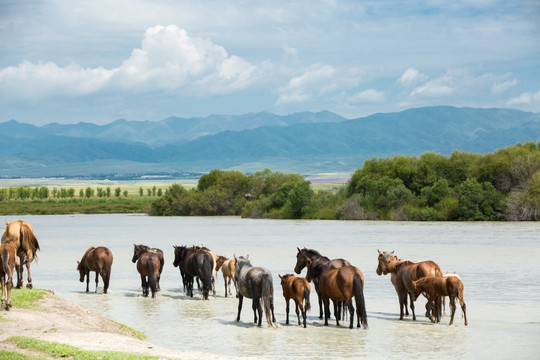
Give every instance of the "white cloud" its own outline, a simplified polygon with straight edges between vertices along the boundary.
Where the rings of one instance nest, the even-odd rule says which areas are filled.
[[[410,95],[413,97],[417,96],[422,97],[443,97],[451,95],[455,91],[452,85],[453,81],[452,77],[446,75],[439,78],[431,80],[424,85],[418,87],[413,90]]]
[[[326,93],[336,88],[336,84],[333,80],[336,73],[336,69],[329,65],[316,64],[303,74],[299,76],[292,78],[286,86],[279,89],[281,94],[280,95],[277,104],[281,104],[306,101],[313,98],[314,95],[318,95]]]
[[[540,104],[540,89],[538,92],[534,93],[529,92],[523,93],[521,94],[517,97],[512,98],[507,101],[507,105],[523,105]]]
[[[500,94],[506,91],[510,88],[514,86],[518,83],[517,79],[513,78],[512,80],[496,83],[491,86],[491,92],[494,94]]]
[[[8,96],[13,99],[17,96],[24,98],[44,98],[56,96],[69,96],[90,94],[102,90],[117,90],[139,92],[146,92],[160,90],[177,90],[189,93],[210,94],[234,92],[246,88],[256,80],[257,67],[237,56],[230,56],[224,48],[207,39],[190,37],[185,30],[179,28],[175,25],[163,26],[158,25],[147,29],[140,48],[133,49],[130,56],[119,67],[110,69],[98,68],[85,69],[76,64],[61,67],[51,62],[34,64],[24,60],[19,66],[0,69],[0,93],[4,98]]]
[[[420,82],[426,81],[428,78],[428,76],[420,73],[419,71],[413,68],[408,68],[401,76],[397,81],[403,85],[408,86],[414,85]]]
[[[349,97],[348,100],[349,103],[354,105],[358,104],[373,103],[381,103],[387,100],[384,92],[378,91],[373,89],[369,89],[364,91],[357,93]]]

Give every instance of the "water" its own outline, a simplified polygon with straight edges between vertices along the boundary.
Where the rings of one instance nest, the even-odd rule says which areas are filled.
[[[72,216],[27,216],[22,218],[33,225],[41,246],[38,263],[32,266],[35,287],[53,289],[58,296],[71,300],[105,316],[145,332],[150,342],[173,349],[192,350],[239,356],[287,359],[310,358],[359,358],[396,359],[405,357],[418,359],[447,358],[538,359],[540,348],[540,265],[540,223],[446,223],[247,220],[233,217],[150,217],[142,215],[76,215]],[[311,295],[312,309],[308,316],[308,328],[285,324],[285,304],[277,274],[292,273],[296,259],[297,247],[314,248],[330,258],[345,258],[362,270],[365,276],[365,295],[369,326],[368,330],[336,327],[334,319],[327,328],[318,317],[317,297],[313,289]],[[204,244],[218,254],[228,256],[248,254],[254,265],[267,267],[274,276],[275,308],[279,329],[254,326],[250,300],[245,300],[240,323],[236,322],[237,298],[224,298],[224,286],[220,271],[216,285],[217,295],[204,302],[199,294],[190,299],[182,292],[179,270],[173,267],[173,245],[187,245]],[[416,303],[418,319],[415,323],[410,317],[400,322],[397,296],[388,276],[376,276],[377,250],[394,250],[399,257],[412,260],[435,260],[444,271],[457,271],[464,282],[469,324],[465,328],[459,307],[453,326],[448,326],[449,317],[445,316],[440,324],[433,325],[423,316],[425,300],[422,296]],[[85,284],[79,282],[76,264],[88,246],[108,246],[115,253],[109,294],[85,293]],[[165,250],[165,263],[159,292],[156,299],[142,297],[139,276],[131,259],[135,242]],[[293,310],[290,321],[295,325],[296,317]],[[89,288],[94,291],[93,272]]]

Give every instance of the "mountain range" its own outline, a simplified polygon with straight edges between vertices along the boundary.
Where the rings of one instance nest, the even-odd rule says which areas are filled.
[[[459,108],[446,106],[437,106],[410,109],[392,113],[380,113],[350,120],[329,111],[298,113],[282,116],[266,112],[237,115],[214,115],[204,118],[185,118],[171,117],[158,121],[130,121],[122,119],[103,125],[82,122],[66,125],[55,123],[37,126],[11,120],[0,124],[0,177],[85,176],[104,174],[146,174],[204,172],[214,169],[237,169],[248,172],[269,168],[276,171],[310,174],[328,172],[352,172],[370,158],[397,155],[418,155],[431,151],[446,155],[455,150],[479,153],[485,153],[520,142],[540,140],[540,114],[508,109]]]

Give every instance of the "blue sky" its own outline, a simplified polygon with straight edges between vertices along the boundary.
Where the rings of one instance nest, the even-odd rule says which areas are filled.
[[[90,122],[102,124],[121,118],[132,120],[160,120],[169,116],[202,117],[214,114],[240,114],[263,111],[279,114],[326,110],[351,118],[382,112],[400,111],[408,108],[435,105],[514,108],[540,113],[540,4],[539,0],[417,1],[413,0],[333,1],[250,1],[98,0],[88,1],[66,0],[23,1],[0,0],[0,123],[11,119],[32,124]]]

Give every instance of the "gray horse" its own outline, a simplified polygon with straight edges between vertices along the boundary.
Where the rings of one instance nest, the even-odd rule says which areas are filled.
[[[244,297],[252,299],[252,306],[254,313],[254,322],[261,326],[263,310],[261,303],[261,298],[264,305],[264,310],[268,324],[273,328],[275,327],[275,321],[273,299],[273,284],[272,275],[269,270],[261,267],[254,267],[248,259],[249,256],[243,257],[235,257],[236,263],[235,274],[238,284],[238,296],[239,300],[237,321],[240,321],[240,314]]]

